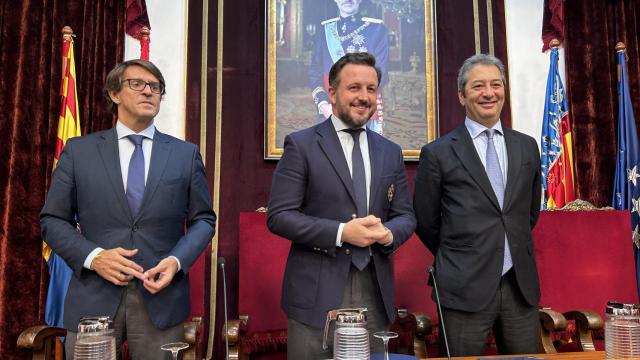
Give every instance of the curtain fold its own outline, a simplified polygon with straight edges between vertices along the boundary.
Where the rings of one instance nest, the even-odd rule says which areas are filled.
[[[640,114],[640,77],[638,36],[640,28],[640,0],[567,0],[565,6],[567,85],[570,101],[570,113],[573,115],[577,188],[577,196],[600,206],[611,205],[616,155],[616,126],[618,97],[617,90],[617,72],[615,54],[615,46],[617,42],[624,42],[627,47],[629,81],[635,114]],[[636,123],[640,118],[636,115]]]
[[[70,25],[76,35],[75,41],[81,124],[84,134],[111,127],[113,118],[104,105],[101,93],[102,84],[108,71],[124,57],[124,2],[117,0],[103,0],[87,2],[80,0],[24,0],[19,2],[0,1],[0,141],[0,234],[0,350],[3,359],[28,358],[27,354],[16,351],[16,341],[19,334],[26,327],[43,323],[48,272],[41,256],[42,240],[40,236],[39,215],[48,187],[54,152],[60,103],[61,57],[61,30],[64,25]]]

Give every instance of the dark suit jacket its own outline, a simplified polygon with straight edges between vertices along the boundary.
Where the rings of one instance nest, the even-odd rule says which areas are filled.
[[[339,247],[335,246],[339,224],[348,222],[353,214],[357,212],[351,176],[335,129],[331,121],[327,120],[313,127],[288,135],[285,140],[284,153],[273,176],[267,219],[269,229],[274,233],[292,241],[284,276],[281,306],[288,317],[315,327],[324,327],[327,311],[340,307],[350,268],[350,245],[346,243]],[[367,130],[371,168],[371,179],[369,213],[382,219],[385,225],[393,234],[393,245],[386,247],[376,244],[371,246],[378,283],[389,320],[394,319],[393,298],[393,279],[391,255],[414,231],[415,219],[409,200],[407,182],[402,154],[399,146],[372,132]]]
[[[120,303],[123,288],[106,281],[96,273],[83,267],[83,263],[90,252],[97,247],[107,249],[119,247],[140,250],[132,259],[146,270],[156,265],[163,258],[172,255],[180,259],[181,269],[168,287],[153,295],[140,286],[148,313],[155,326],[162,329],[177,325],[186,319],[190,311],[188,270],[213,236],[216,218],[213,212],[202,161],[197,146],[155,131],[149,169],[141,209],[136,218],[132,218],[127,202],[120,167],[117,133],[115,128],[84,136],[70,139],[66,144],[58,162],[40,219],[43,237],[56,253],[62,257],[73,271],[65,301],[64,324],[67,329],[76,331],[79,319],[85,316],[108,315],[113,318]],[[75,229],[79,223],[80,233]]]
[[[435,257],[436,278],[439,286],[442,305],[448,308],[472,312],[480,310],[487,306],[499,286],[503,261],[505,232],[508,239],[517,281],[526,301],[531,305],[537,306],[540,295],[538,275],[534,255],[534,247],[531,233],[539,214],[541,189],[540,176],[540,158],[535,139],[507,128],[503,127],[508,159],[508,172],[502,211],[488,177],[467,130],[464,124],[451,133],[423,147],[415,183],[414,206],[418,223],[416,232]]]

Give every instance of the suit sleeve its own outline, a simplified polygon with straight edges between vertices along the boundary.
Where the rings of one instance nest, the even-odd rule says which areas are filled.
[[[71,138],[66,144],[52,176],[51,185],[43,208],[40,214],[41,233],[44,240],[69,266],[76,276],[80,276],[86,256],[98,246],[86,239],[77,228],[77,204],[75,174],[73,155],[75,141]]]
[[[336,246],[335,242],[339,225],[338,221],[306,215],[302,210],[304,205],[308,174],[306,157],[303,151],[292,136],[288,135],[285,139],[284,152],[273,175],[270,197],[268,206],[267,223],[270,231],[295,243],[312,248],[326,249],[328,255],[335,256]]]
[[[396,178],[394,185],[395,191],[388,214],[388,218],[384,221],[384,225],[393,233],[393,241],[392,246],[386,246],[378,245],[382,252],[390,254],[406,241],[413,233],[416,227],[416,221],[410,201],[407,177],[401,150],[398,146],[397,151],[397,157],[395,162],[396,166],[395,170]]]
[[[428,146],[424,146],[421,151],[420,159],[415,182],[414,203],[414,208],[417,221],[416,233],[424,244],[432,253],[435,256],[438,250],[440,242],[441,214],[441,196],[442,176],[438,160],[433,152]]]
[[[200,154],[197,147],[193,145],[192,167],[188,197],[189,197],[188,203],[186,224],[187,230],[184,236],[182,236],[169,254],[175,256],[179,259],[181,267],[181,271],[186,274],[191,266],[202,252],[213,236],[215,231],[216,216],[212,208],[212,202],[210,193],[207,184],[204,165]]]
[[[535,173],[533,183],[531,206],[531,230],[535,227],[539,216],[541,205],[541,194],[542,190],[541,179],[541,167],[540,156],[537,144],[535,140],[531,138],[531,147],[532,145],[531,153],[534,158],[534,165]]]

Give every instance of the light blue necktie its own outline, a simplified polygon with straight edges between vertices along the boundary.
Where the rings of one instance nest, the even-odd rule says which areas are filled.
[[[504,184],[502,172],[493,140],[496,129],[488,129],[483,132],[487,137],[486,160],[486,172],[488,176],[494,192],[498,200],[501,210],[503,206],[504,192]],[[512,260],[508,243],[505,235],[504,254],[504,258],[502,272],[503,276],[512,266]]]
[[[343,130],[351,135],[354,141],[354,144],[352,152],[352,179],[355,196],[357,212],[357,218],[367,217],[368,213],[367,206],[366,183],[366,179],[364,163],[359,142],[359,137],[364,128],[359,128],[357,129],[347,129]],[[351,260],[355,267],[362,271],[367,266],[370,260],[369,247],[358,247],[354,246]]]
[[[135,145],[135,149],[131,157],[128,170],[126,194],[128,203],[131,213],[134,218],[137,216],[140,209],[145,187],[145,169],[144,154],[142,148],[142,143],[145,136],[139,135],[127,135],[128,139]]]

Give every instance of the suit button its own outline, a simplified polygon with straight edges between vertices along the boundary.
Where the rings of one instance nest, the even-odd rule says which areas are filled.
[[[138,226],[136,225],[134,225],[132,229],[133,232],[136,232],[138,230]]]
[[[351,253],[351,249],[347,249],[349,248],[345,249],[345,253],[346,255],[350,255]]]

